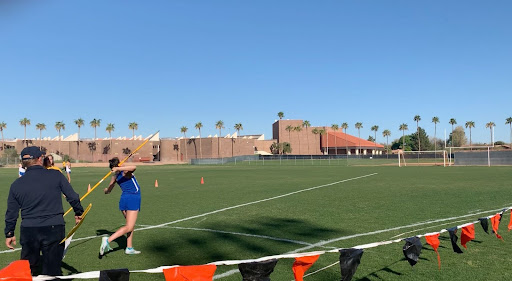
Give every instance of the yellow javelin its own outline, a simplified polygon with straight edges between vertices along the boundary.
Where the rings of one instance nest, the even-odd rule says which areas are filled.
[[[119,167],[120,166],[126,161],[136,152],[141,148],[152,138],[160,131],[157,131],[156,133],[149,137],[140,145],[124,159],[119,163]],[[98,186],[107,178],[111,175],[112,171],[110,171],[98,182],[85,194],[80,198],[80,202],[81,201],[86,197]],[[73,208],[69,208],[64,214],[63,216],[66,216],[72,209]]]

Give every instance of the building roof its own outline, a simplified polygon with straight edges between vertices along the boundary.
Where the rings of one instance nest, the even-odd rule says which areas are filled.
[[[327,139],[328,137],[328,141],[329,147],[337,147],[341,148],[348,147],[356,147],[371,148],[375,147],[383,149],[384,147],[383,145],[353,136],[346,134],[342,132],[338,132],[328,131],[327,133],[327,137],[321,137],[321,147],[327,147]]]

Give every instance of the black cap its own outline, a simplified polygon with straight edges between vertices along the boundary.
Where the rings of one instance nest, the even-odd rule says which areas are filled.
[[[31,146],[23,149],[20,154],[21,160],[25,160],[36,159],[42,156],[42,155],[46,155],[36,146]]]

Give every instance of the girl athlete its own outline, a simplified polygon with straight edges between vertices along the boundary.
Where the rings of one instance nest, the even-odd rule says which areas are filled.
[[[119,166],[119,159],[116,157],[109,160],[110,168],[114,174],[108,187],[104,189],[105,194],[109,194],[117,182],[122,191],[121,197],[119,203],[119,208],[126,220],[126,224],[109,237],[103,237],[100,249],[100,256],[111,250],[110,243],[121,236],[125,234],[127,235],[127,247],[124,252],[127,254],[140,254],[141,252],[134,249],[132,244],[133,238],[133,232],[138,213],[140,210],[141,200],[140,187],[133,173],[136,169],[136,166]]]
[[[54,166],[54,160],[53,155],[50,154],[44,158],[43,162],[43,166],[47,169],[49,169],[61,171],[58,167]]]
[[[25,174],[26,170],[22,165],[20,162],[19,167],[19,177],[23,176]]]
[[[71,165],[70,161],[67,161],[65,165],[65,169],[67,176],[69,184],[71,181],[70,175],[71,173]]]

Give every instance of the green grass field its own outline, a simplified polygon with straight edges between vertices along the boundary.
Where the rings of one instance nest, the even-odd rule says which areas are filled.
[[[128,256],[124,254],[125,239],[112,243],[114,250],[101,259],[97,258],[101,235],[112,233],[125,222],[117,207],[120,193],[118,186],[110,195],[103,194],[104,183],[83,201],[83,205],[93,204],[91,211],[76,234],[64,262],[64,274],[119,268],[141,270],[167,265],[198,265],[215,261],[251,259],[280,254],[351,247],[373,242],[392,240],[433,232],[472,221],[512,205],[510,190],[512,175],[510,167],[365,167],[334,165],[223,165],[217,166],[141,166],[135,171],[142,188],[142,210],[139,215],[134,240],[135,248],[142,251],[142,255]],[[479,224],[475,225],[476,239],[469,243],[463,254],[457,254],[452,251],[447,232],[441,235],[440,255],[443,269],[438,270],[436,254],[422,237],[424,247],[417,266],[411,267],[404,258],[402,252],[403,242],[395,243],[366,250],[353,280],[511,280],[512,276],[508,266],[512,260],[512,235],[506,231],[511,212],[507,212],[503,217],[499,232],[505,241],[485,233]],[[339,265],[323,268],[336,263],[339,257],[335,252],[321,255],[307,273],[318,271],[304,280],[340,280]],[[73,168],[72,185],[81,195],[85,193],[88,183],[92,186],[109,171],[105,168]],[[5,212],[7,195],[10,184],[17,176],[17,170],[3,167],[0,171],[0,187],[4,194],[0,204],[0,211]],[[294,259],[281,259],[271,276],[272,280],[294,280],[291,268]],[[241,275],[233,271],[237,266],[218,266],[216,274],[226,273],[220,280],[242,280]],[[131,280],[164,280],[163,274],[131,273]],[[0,267],[19,258],[20,252],[2,251],[0,255]],[[67,215],[67,230],[72,228],[72,215]],[[206,184],[199,184],[202,176]],[[153,187],[156,179],[160,187]],[[64,201],[65,211],[70,206]],[[19,220],[16,233],[19,238]]]

